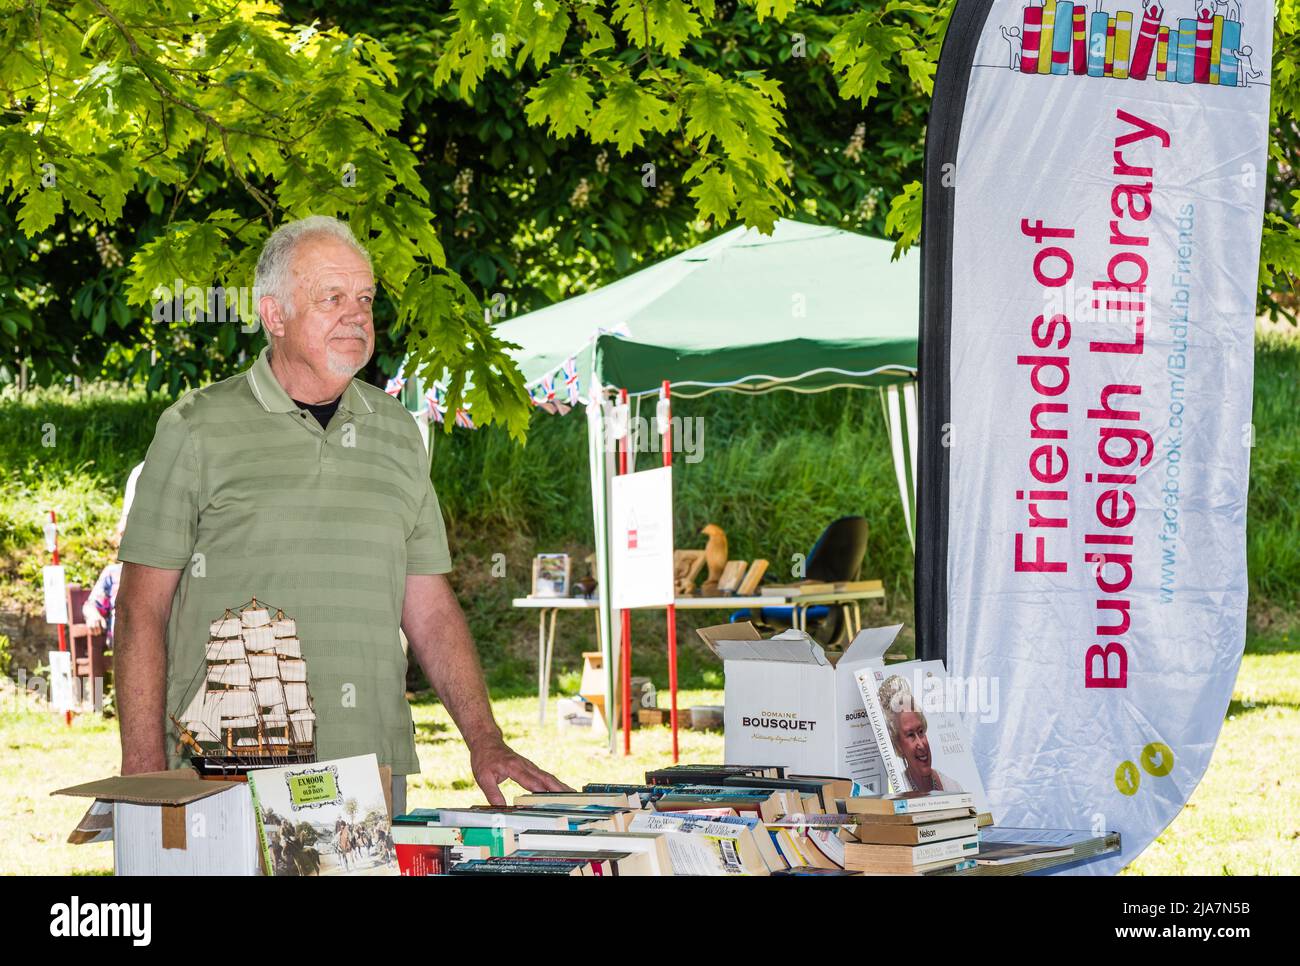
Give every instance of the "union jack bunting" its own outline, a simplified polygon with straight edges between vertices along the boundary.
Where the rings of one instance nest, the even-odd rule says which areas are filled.
[[[578,375],[576,357],[570,357],[563,365],[564,384],[567,390],[568,402],[572,405],[576,405],[580,399],[579,377]]]
[[[425,395],[426,408],[429,412],[431,420],[440,424],[446,411],[445,402],[445,391],[440,383],[435,382]]]

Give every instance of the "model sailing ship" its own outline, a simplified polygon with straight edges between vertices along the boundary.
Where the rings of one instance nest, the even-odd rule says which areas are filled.
[[[254,599],[234,610],[227,609],[222,617],[212,622],[204,663],[195,674],[199,688],[180,715],[169,715],[179,732],[178,752],[188,748],[192,765],[202,777],[237,778],[254,768],[316,762],[315,714],[307,682],[307,670],[294,620]]]

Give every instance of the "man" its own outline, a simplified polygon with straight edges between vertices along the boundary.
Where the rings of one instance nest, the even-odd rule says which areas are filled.
[[[254,597],[296,619],[316,711],[318,755],[326,759],[374,752],[393,771],[393,811],[405,810],[405,775],[419,772],[409,705],[405,700],[405,661],[398,626],[465,739],[475,778],[491,803],[505,803],[498,784],[511,778],[529,790],[562,790],[563,784],[508,748],[494,720],[467,623],[445,575],[451,566],[445,531],[419,429],[402,405],[378,389],[351,378],[369,361],[374,345],[372,313],[375,285],[368,256],[345,225],[333,218],[313,217],[282,226],[267,239],[257,263],[254,295],[269,344],[249,370],[186,395],[160,416],[118,554],[124,565],[118,606],[115,660],[124,775],[181,766],[166,715],[183,705],[203,664],[210,620]]]

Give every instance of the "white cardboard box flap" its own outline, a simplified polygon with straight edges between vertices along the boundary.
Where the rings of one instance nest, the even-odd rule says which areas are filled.
[[[803,636],[796,639],[773,638],[765,641],[715,641],[715,651],[724,662],[735,661],[754,661],[824,666],[830,665],[822,647],[810,638]]]
[[[860,631],[841,657],[838,663],[846,665],[862,661],[877,660],[883,657],[898,635],[903,624],[873,628],[866,628]]]

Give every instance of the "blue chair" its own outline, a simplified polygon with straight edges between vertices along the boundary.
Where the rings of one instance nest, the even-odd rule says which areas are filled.
[[[819,582],[855,581],[859,579],[868,541],[868,521],[862,516],[846,516],[836,520],[825,528],[808,555],[805,573],[807,580]],[[809,634],[825,646],[841,646],[847,643],[847,628],[842,606],[819,605],[807,609],[806,626]],[[760,607],[756,615],[752,609],[737,610],[730,615],[730,622],[749,620],[762,632],[769,634],[791,627],[793,623],[793,608],[788,606]]]

